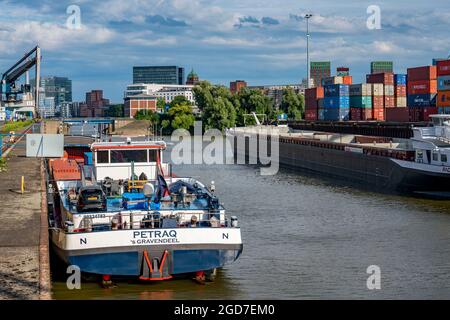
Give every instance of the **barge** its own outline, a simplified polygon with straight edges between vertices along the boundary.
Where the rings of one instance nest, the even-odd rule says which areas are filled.
[[[129,140],[122,142],[93,142],[87,150],[74,146],[67,147],[64,158],[48,160],[49,192],[53,209],[50,218],[50,231],[51,243],[57,255],[67,264],[79,267],[81,272],[102,276],[104,281],[110,281],[111,276],[132,277],[147,281],[166,280],[176,276],[192,275],[198,280],[213,279],[217,269],[238,259],[243,248],[237,217],[228,217],[215,192],[214,184],[207,186],[195,179],[176,177],[171,174],[171,165],[163,162],[163,150],[167,147],[164,141],[150,141],[136,142]]]
[[[235,143],[235,152],[251,157],[256,155],[249,154],[249,150],[259,150],[259,144],[271,141],[278,144],[279,156],[278,161],[280,166],[295,169],[302,169],[374,187],[386,191],[395,191],[433,197],[450,197],[450,115],[432,115],[432,126],[411,127],[412,137],[408,139],[333,133],[303,130],[293,130],[271,126],[259,126],[227,129],[227,134],[235,139],[243,136],[246,140],[245,144]],[[251,148],[251,144],[257,144],[256,148]],[[271,139],[274,135],[278,139]],[[272,148],[269,143],[268,149]]]

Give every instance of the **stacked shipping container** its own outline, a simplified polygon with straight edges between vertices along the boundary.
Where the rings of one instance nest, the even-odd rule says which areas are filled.
[[[437,66],[437,95],[436,104],[438,108],[438,112],[441,114],[450,114],[450,60],[444,60],[436,62]]]
[[[349,85],[345,84],[330,84],[324,86],[323,112],[323,120],[332,121],[342,121],[350,119],[350,104],[349,89]]]
[[[319,87],[315,88],[305,89],[305,120],[312,121],[318,120],[319,119],[318,115],[319,109],[319,101],[323,100],[324,95],[324,91],[323,87]]]
[[[370,120],[372,117],[372,84],[354,84],[349,86],[350,104],[350,108],[351,120],[353,121]]]
[[[408,68],[408,91],[407,102],[410,113],[410,121],[429,121],[429,114],[437,113],[436,103],[437,87],[437,70],[436,66],[423,66],[425,67]]]
[[[385,120],[385,109],[395,107],[394,80],[394,74],[389,72],[382,73],[370,74],[366,76],[367,82],[374,86],[372,101],[373,99],[373,119],[381,121]],[[374,89],[378,86],[378,90]]]
[[[409,122],[409,111],[407,107],[407,75],[403,74],[394,74],[394,98],[395,108],[387,108],[385,118],[386,121],[405,122]]]

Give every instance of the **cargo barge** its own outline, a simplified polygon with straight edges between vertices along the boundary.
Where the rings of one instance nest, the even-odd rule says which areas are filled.
[[[274,135],[278,136],[279,154],[279,166],[295,169],[303,169],[374,187],[381,190],[411,193],[426,196],[445,197],[450,196],[450,115],[432,115],[432,121],[433,125],[425,127],[411,127],[413,136],[408,139],[332,133],[302,130],[298,131],[283,128],[260,126],[228,129],[227,134],[235,138],[245,137],[245,144],[235,142],[235,153],[243,153],[250,158],[256,155],[249,154],[249,150],[259,150],[260,143],[268,143],[268,151],[272,148],[269,142]],[[250,148],[251,144],[256,144],[256,148]]]
[[[53,207],[49,218],[51,242],[56,253],[66,264],[78,266],[84,274],[103,276],[103,283],[110,283],[112,276],[134,277],[144,281],[168,280],[176,276],[190,276],[199,281],[212,280],[217,269],[238,259],[243,247],[237,218],[228,216],[215,193],[214,182],[208,187],[196,179],[177,177],[171,174],[170,164],[164,163],[162,157],[166,144],[162,141],[127,141],[122,142],[95,142],[87,146],[72,144],[66,146],[64,158],[48,160],[48,191]]]

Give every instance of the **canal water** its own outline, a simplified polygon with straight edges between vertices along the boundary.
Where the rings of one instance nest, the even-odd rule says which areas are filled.
[[[206,183],[215,180],[217,194],[225,205],[229,214],[238,216],[244,243],[244,251],[239,260],[220,271],[215,282],[201,286],[188,279],[154,283],[140,283],[136,281],[117,281],[117,288],[103,289],[96,283],[82,283],[82,290],[68,290],[63,276],[53,270],[53,298],[58,299],[346,299],[401,299],[450,299],[450,201],[425,200],[396,195],[382,194],[347,185],[341,181],[281,169],[276,176],[261,176],[258,168],[244,165],[186,165],[173,167],[177,176],[193,176]],[[379,266],[381,273],[381,290],[371,290],[367,289],[367,268],[372,265]]]

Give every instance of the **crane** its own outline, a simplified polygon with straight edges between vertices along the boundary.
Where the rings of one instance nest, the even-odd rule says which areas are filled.
[[[0,90],[0,101],[3,106],[14,113],[19,112],[28,112],[35,115],[39,100],[40,69],[41,55],[40,47],[38,45],[28,52],[10,68],[2,74]],[[35,83],[33,93],[29,83],[28,71],[35,66]],[[26,74],[26,79],[25,84],[20,88],[16,88],[16,82],[23,74]]]

